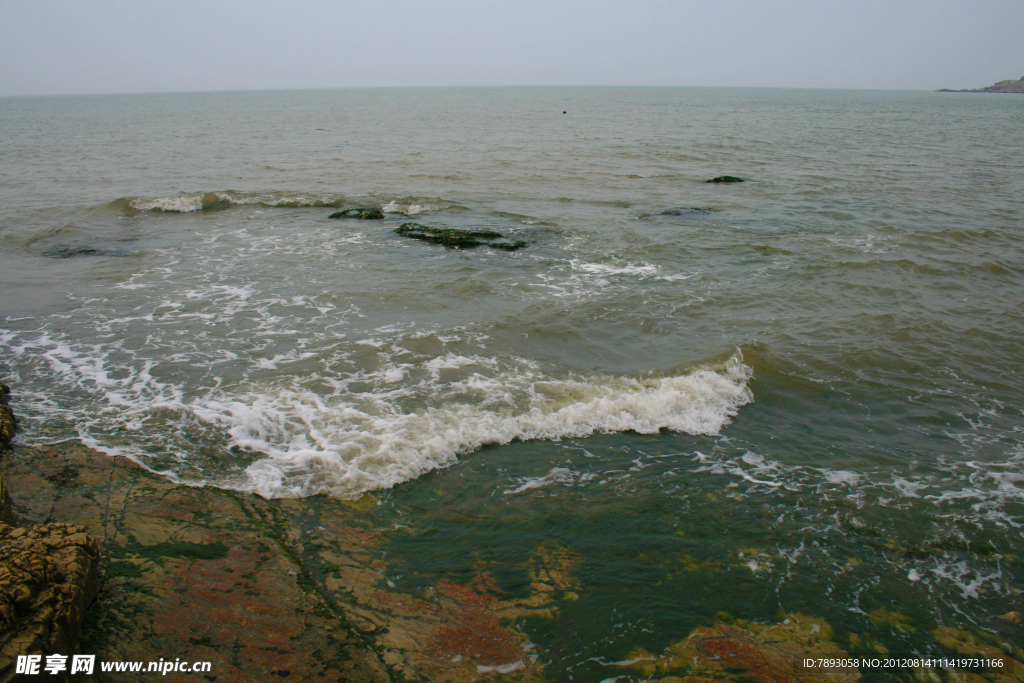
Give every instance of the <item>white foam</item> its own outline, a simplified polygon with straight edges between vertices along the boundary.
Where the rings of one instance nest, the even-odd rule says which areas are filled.
[[[33,359],[54,386],[92,394],[108,406],[75,420],[80,436],[131,452],[142,463],[158,458],[164,470],[174,461],[193,468],[196,438],[223,448],[238,447],[254,455],[244,472],[202,474],[216,484],[272,497],[299,497],[321,493],[352,498],[368,490],[387,488],[451,463],[486,444],[505,444],[515,440],[578,438],[601,432],[657,433],[660,429],[714,435],[753,397],[746,385],[752,373],[738,353],[719,367],[659,378],[599,375],[549,376],[532,360],[451,352],[436,356],[409,357],[397,339],[379,340],[373,370],[360,370],[344,360],[354,347],[348,342],[325,356],[308,348],[272,351],[251,361],[252,376],[235,379],[228,387],[221,379],[199,393],[168,383],[166,370],[156,373],[156,362],[116,345],[77,345],[43,334],[10,344],[13,356]],[[251,288],[212,284],[203,296],[216,298],[220,308],[262,307]],[[159,361],[209,367],[238,356],[229,351],[196,355],[197,349],[187,346]],[[537,480],[520,482],[513,492],[574,481],[575,473],[555,470]],[[776,465],[750,454],[744,463],[761,483]],[[262,371],[282,367],[287,363],[302,363],[301,374]],[[164,301],[167,312],[154,316],[184,315],[178,302]],[[130,430],[131,438],[125,441],[122,429]]]
[[[239,191],[218,191],[206,193],[185,193],[172,197],[146,198],[131,198],[128,203],[131,208],[144,211],[155,210],[170,212],[186,213],[202,210],[207,203],[234,205],[258,205],[272,207],[328,207],[337,206],[345,199],[340,196],[304,193],[291,194],[238,192]]]
[[[606,276],[621,275],[628,275],[637,276],[642,278],[657,275],[660,269],[656,265],[646,264],[641,265],[629,264],[622,266],[618,266],[607,264],[585,262],[577,259],[570,260],[571,267],[575,270],[591,274]]]
[[[290,497],[324,493],[348,497],[376,488],[387,488],[453,462],[485,444],[504,444],[516,439],[557,439],[628,430],[651,434],[665,428],[696,434],[716,434],[752,396],[746,386],[751,371],[736,356],[721,371],[699,370],[682,376],[643,380],[609,377],[556,381],[506,369],[488,377],[477,372],[459,381],[441,383],[439,369],[472,365],[479,370],[494,364],[493,359],[469,358],[451,354],[426,363],[430,376],[420,390],[440,397],[440,403],[415,412],[404,412],[395,400],[411,395],[408,385],[394,394],[322,398],[306,391],[281,390],[275,395],[204,399],[190,406],[197,418],[226,430],[233,444],[266,455],[247,469],[248,483],[240,487],[268,497]],[[521,491],[563,479],[571,474],[553,471],[540,480],[523,483]],[[387,382],[394,374],[394,368],[386,368],[360,379]]]
[[[760,480],[753,477],[745,471],[739,468],[731,468],[729,472],[740,477],[745,480],[753,484],[764,485],[772,487],[779,487],[784,484],[781,482],[764,480]]]
[[[423,205],[419,204],[400,205],[397,201],[392,201],[382,207],[382,212],[387,213],[396,213],[411,216],[421,213],[424,209]]]
[[[998,571],[984,576],[969,566],[965,560],[955,563],[945,563],[937,562],[935,567],[929,570],[936,577],[950,581],[960,589],[964,598],[979,598],[979,591],[986,583],[995,581],[1002,578],[1002,572]]]
[[[504,494],[516,494],[527,490],[539,488],[555,483],[574,483],[576,473],[566,468],[555,467],[551,469],[547,474],[541,477],[524,479],[518,488],[505,490]]]
[[[146,211],[154,210],[185,213],[197,211],[203,209],[203,193],[197,193],[164,198],[148,199],[137,198],[130,201],[130,205],[133,209]]]
[[[836,485],[843,484],[852,487],[856,487],[863,475],[855,472],[844,470],[837,471],[826,469],[820,469],[827,483]]]
[[[893,480],[893,485],[896,489],[903,497],[916,498],[920,497],[918,491],[928,486],[928,483],[923,481],[911,481],[904,478],[897,478]]]

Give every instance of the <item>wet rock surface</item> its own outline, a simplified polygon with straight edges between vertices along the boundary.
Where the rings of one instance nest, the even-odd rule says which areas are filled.
[[[62,259],[81,257],[105,257],[109,256],[122,257],[128,254],[125,252],[107,248],[83,245],[65,244],[59,244],[44,250],[43,255],[51,258]]]
[[[575,559],[557,547],[542,549],[530,560],[534,586],[528,599],[504,599],[485,570],[466,583],[443,579],[424,594],[410,595],[388,587],[382,545],[387,534],[401,531],[375,529],[367,502],[345,502],[320,497],[266,501],[258,497],[217,489],[176,485],[120,457],[111,457],[72,442],[52,446],[14,448],[0,463],[0,474],[10,485],[20,518],[43,524],[58,519],[80,524],[99,539],[104,550],[98,599],[89,613],[79,651],[97,655],[97,661],[209,661],[216,681],[311,680],[382,682],[393,680],[468,681],[487,680],[540,681],[541,666],[515,621],[525,616],[550,617],[556,600],[575,598],[567,571]],[[176,680],[174,672],[159,680]]]
[[[740,621],[733,624],[718,623],[710,627],[696,629],[685,638],[669,646],[663,653],[656,655],[641,649],[634,652],[624,666],[641,672],[650,680],[665,683],[695,683],[718,680],[742,680],[766,683],[802,681],[806,683],[849,682],[860,680],[861,674],[857,668],[832,668],[827,672],[805,670],[799,665],[804,658],[849,659],[850,655],[831,641],[832,629],[826,622],[803,615],[791,615],[778,624],[760,624]]]
[[[0,476],[11,483],[15,506],[22,519],[57,527],[50,520],[70,520],[97,536],[104,550],[98,597],[88,615],[79,652],[97,655],[97,661],[209,661],[217,682],[266,680],[395,681],[543,681],[543,666],[521,626],[522,619],[556,617],[559,604],[578,599],[578,587],[570,572],[580,558],[555,542],[538,547],[525,561],[530,581],[526,597],[512,598],[502,593],[485,565],[465,582],[444,578],[424,591],[403,592],[386,579],[386,536],[407,531],[374,527],[371,497],[353,503],[319,497],[270,501],[225,490],[175,485],[121,457],[111,457],[72,442],[52,446],[14,448],[0,463]],[[186,680],[186,675],[172,673],[158,680]],[[96,680],[119,680],[97,670]]]
[[[508,251],[513,251],[525,246],[527,242],[520,240],[507,240],[501,233],[490,230],[466,230],[451,228],[437,228],[414,223],[405,223],[395,230],[396,234],[407,237],[441,245],[452,248],[469,248],[483,245]]]
[[[668,216],[684,216],[709,215],[713,213],[714,209],[707,207],[690,207],[684,208],[666,210],[657,215]]]
[[[677,217],[688,218],[698,218],[712,215],[717,211],[709,207],[679,207],[681,208],[670,209],[656,213],[647,213],[638,215],[639,218],[650,220],[668,219]]]
[[[723,175],[725,176],[719,176],[706,181],[706,183],[713,183],[717,184],[724,183],[732,183],[747,182],[743,179],[735,176]]]
[[[0,449],[8,448],[16,430],[16,421],[13,411],[9,405],[8,397],[10,393],[10,388],[4,384],[0,384]]]
[[[338,219],[349,218],[367,220],[380,220],[384,218],[383,210],[373,207],[367,208],[356,208],[346,209],[329,215],[329,219]]]
[[[94,535],[103,549],[98,596],[85,621],[79,653],[96,654],[98,662],[174,660],[212,662],[206,679],[192,674],[144,675],[137,680],[215,680],[219,683],[263,680],[386,681],[515,681],[519,683],[565,680],[565,672],[545,669],[550,654],[530,641],[529,625],[559,623],[580,599],[589,599],[575,572],[585,558],[551,538],[516,560],[528,583],[513,596],[503,591],[490,563],[481,560],[470,574],[438,576],[409,588],[390,581],[389,543],[415,531],[401,526],[380,527],[375,496],[367,495],[355,502],[318,497],[272,500],[225,490],[177,485],[122,458],[108,456],[73,442],[43,447],[14,447],[0,461],[0,475],[9,484],[16,511],[23,523],[40,525],[68,539]],[[828,622],[796,613],[767,624],[734,620],[723,614],[715,623],[697,627],[656,653],[638,649],[620,662],[608,662],[606,678],[618,675],[667,683],[711,681],[857,681],[858,670],[802,671],[797,662],[804,657],[841,658],[868,644],[870,637],[835,636]],[[990,625],[1002,635],[942,629],[930,637],[957,652],[995,656],[1019,632],[1020,624],[1003,614]],[[877,623],[899,626],[907,620],[895,611],[871,615]],[[1022,680],[1016,675],[972,678],[976,682]],[[92,680],[126,680],[125,675],[98,672]]]
[[[98,543],[87,535],[82,527],[64,524],[45,524],[22,529],[0,524],[0,682],[14,681],[17,655],[34,654],[71,654],[77,652],[87,608],[96,596],[98,588],[97,574],[100,552]],[[70,680],[66,673],[47,676],[51,680]]]
[[[62,519],[82,526],[99,539],[104,549],[98,599],[88,615],[80,651],[97,655],[97,661],[148,661],[166,660],[209,661],[216,681],[291,680],[388,681],[385,669],[361,636],[350,628],[342,608],[321,588],[299,558],[303,542],[293,516],[301,516],[305,506],[299,501],[273,502],[216,489],[193,488],[173,484],[123,458],[108,456],[72,442],[46,447],[13,449],[0,461],[0,473],[8,484],[21,519],[43,524]],[[359,524],[359,515],[339,502],[334,523]],[[175,680],[173,673],[159,680]]]

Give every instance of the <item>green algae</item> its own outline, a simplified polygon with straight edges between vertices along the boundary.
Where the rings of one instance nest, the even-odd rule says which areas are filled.
[[[526,241],[519,240],[509,242],[493,242],[488,244],[490,247],[507,251],[514,251],[527,245]]]
[[[366,220],[380,220],[385,217],[381,209],[374,207],[367,207],[365,208],[356,208],[346,209],[332,214],[328,217],[332,219],[351,218]]]
[[[137,548],[141,549],[141,555],[151,558],[180,558],[195,561],[204,560],[204,561],[221,559],[226,556],[229,550],[228,546],[220,542],[204,544],[176,541],[169,541],[151,545],[138,545]]]
[[[523,240],[495,242],[491,240],[506,238],[501,233],[491,230],[467,230],[452,228],[437,228],[414,223],[404,223],[394,231],[399,235],[432,243],[443,245],[450,248],[469,248],[483,245],[512,252],[527,245]]]

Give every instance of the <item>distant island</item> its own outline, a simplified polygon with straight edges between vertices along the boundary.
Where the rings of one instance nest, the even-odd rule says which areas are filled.
[[[958,90],[944,89],[937,90],[936,92],[958,92],[981,93],[1024,93],[1024,77],[1018,80],[1006,80],[1000,81],[993,85],[978,89],[962,89]]]

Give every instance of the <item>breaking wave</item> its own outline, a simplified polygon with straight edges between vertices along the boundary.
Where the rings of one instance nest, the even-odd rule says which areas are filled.
[[[335,208],[350,205],[354,206],[377,205],[386,213],[397,213],[407,215],[414,215],[422,212],[464,207],[442,199],[425,197],[404,197],[365,195],[360,196],[329,193],[278,192],[245,192],[229,190],[208,192],[184,193],[169,197],[124,197],[110,203],[110,208],[133,211],[152,211],[178,213],[221,210],[236,205],[253,205],[288,208],[309,207],[324,207]]]
[[[405,411],[384,392],[326,400],[310,392],[283,390],[274,395],[252,395],[243,400],[213,400],[191,407],[197,418],[226,430],[235,445],[266,455],[245,470],[249,481],[241,487],[267,497],[295,497],[322,493],[350,498],[372,489],[388,488],[454,462],[486,444],[505,444],[514,440],[557,439],[586,436],[599,432],[654,433],[666,428],[691,434],[716,434],[741,407],[754,399],[746,385],[752,373],[737,354],[720,371],[698,370],[679,376],[639,380],[608,375],[557,381],[528,370],[497,367],[488,359],[447,355],[427,362],[429,373],[414,389],[421,396],[436,390],[443,399],[417,411]],[[454,381],[441,381],[442,372],[465,366],[498,370],[489,376],[478,371]],[[395,382],[403,375],[403,368],[389,368],[376,380],[385,380],[388,372]]]
[[[441,356],[391,354],[397,343],[369,339],[325,355],[300,374],[284,373],[268,385],[250,379],[232,388],[218,387],[191,398],[180,387],[155,379],[153,360],[125,357],[123,349],[72,345],[45,335],[29,340],[5,339],[13,356],[35,361],[35,372],[49,375],[53,383],[73,392],[99,393],[108,408],[72,418],[84,442],[112,454],[126,455],[148,467],[186,483],[215,485],[251,492],[267,497],[301,497],[323,493],[345,498],[396,485],[455,462],[484,445],[522,440],[575,438],[603,432],[655,433],[664,428],[696,435],[716,435],[754,397],[746,385],[753,374],[738,352],[721,365],[669,376],[640,378],[608,375],[551,377],[530,360],[449,352]],[[375,369],[339,368],[351,352],[376,355]],[[226,473],[204,460],[211,450],[228,455],[239,466]],[[314,363],[321,354],[310,352],[278,362]]]

